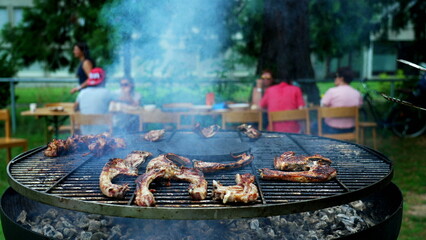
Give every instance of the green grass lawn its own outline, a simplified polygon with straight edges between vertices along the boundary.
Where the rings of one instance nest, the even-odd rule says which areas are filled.
[[[425,182],[426,178],[426,161],[423,159],[426,154],[426,136],[422,136],[414,139],[402,139],[395,137],[391,133],[379,130],[378,139],[379,150],[394,162],[395,172],[393,182],[397,184],[403,192],[404,198],[404,208],[403,221],[399,239],[404,240],[415,240],[426,239],[426,186]],[[29,142],[29,149],[44,145],[46,140],[44,119],[36,119],[32,117],[23,117],[19,115],[20,112],[28,109],[28,104],[32,102],[36,102],[40,104],[51,102],[69,101],[74,98],[68,94],[69,88],[50,88],[46,89],[34,88],[17,88],[16,94],[19,96],[18,102],[17,131],[14,136],[27,138]],[[0,194],[8,187],[5,160],[5,150],[0,150]],[[20,154],[21,150],[17,148],[13,151],[14,155]],[[322,94],[328,86],[320,86]],[[0,227],[0,240],[4,239]],[[370,139],[366,144],[372,144]]]

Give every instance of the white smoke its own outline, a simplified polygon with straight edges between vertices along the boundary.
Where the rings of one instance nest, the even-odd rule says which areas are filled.
[[[201,76],[221,69],[220,61],[214,61],[219,59],[226,33],[225,18],[227,10],[225,8],[230,7],[231,0],[124,0],[119,0],[103,8],[102,15],[115,33],[114,38],[118,44],[118,58],[113,62],[117,71],[124,71],[125,58],[126,52],[130,53],[128,59],[131,59],[131,73],[133,77],[154,76],[181,78],[192,76]]]

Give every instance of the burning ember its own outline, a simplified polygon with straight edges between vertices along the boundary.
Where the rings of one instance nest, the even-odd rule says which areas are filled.
[[[25,227],[43,235],[57,239],[78,239],[82,240],[99,239],[140,239],[142,235],[144,239],[234,239],[333,239],[352,234],[366,229],[378,223],[387,217],[380,213],[373,210],[379,208],[372,202],[359,200],[352,203],[315,211],[279,216],[275,216],[264,218],[221,220],[159,220],[131,219],[90,214],[55,208],[40,212],[34,211],[28,213],[23,209],[16,221]]]

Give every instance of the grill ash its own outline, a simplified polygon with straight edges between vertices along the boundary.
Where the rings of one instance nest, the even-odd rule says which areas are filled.
[[[333,239],[349,235],[373,226],[384,218],[380,214],[373,211],[375,206],[373,202],[359,200],[352,203],[314,211],[280,216],[273,216],[264,218],[222,220],[158,220],[132,219],[106,216],[95,214],[89,214],[56,208],[51,208],[43,213],[36,211],[28,213],[23,209],[17,218],[16,222],[35,232],[54,239],[104,240],[141,239],[142,235],[144,239],[180,239],[185,240],[205,238],[210,239],[318,239]]]

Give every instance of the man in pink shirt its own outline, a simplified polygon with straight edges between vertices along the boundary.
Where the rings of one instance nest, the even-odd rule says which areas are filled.
[[[362,97],[359,91],[353,88],[349,84],[352,82],[354,75],[351,69],[347,67],[338,68],[334,82],[335,87],[328,89],[321,100],[321,105],[327,107],[345,107],[362,106]],[[355,121],[353,118],[325,118],[324,133],[339,133],[350,132],[354,131]]]
[[[300,109],[304,107],[305,105],[301,89],[298,87],[290,84],[286,82],[282,82],[278,84],[270,87],[266,91],[260,102],[260,106],[264,109],[267,109],[268,112]],[[300,133],[300,127],[297,121],[285,121],[283,122],[277,122],[273,124],[274,131],[281,132]]]

